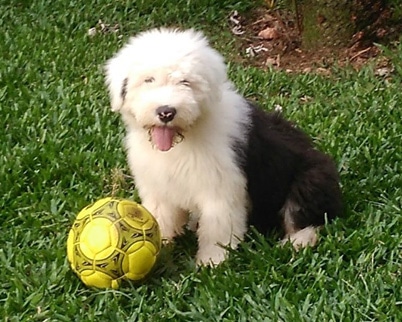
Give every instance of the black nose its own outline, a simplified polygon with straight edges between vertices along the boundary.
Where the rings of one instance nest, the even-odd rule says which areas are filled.
[[[177,112],[175,108],[165,105],[163,106],[161,106],[156,109],[156,113],[158,117],[162,122],[167,123],[173,120]]]

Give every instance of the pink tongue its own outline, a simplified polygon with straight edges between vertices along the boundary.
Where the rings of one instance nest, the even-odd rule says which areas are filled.
[[[176,133],[177,132],[173,129],[168,127],[161,127],[155,126],[152,130],[151,137],[152,135],[152,141],[160,151],[166,151],[170,150],[173,145],[173,139]]]

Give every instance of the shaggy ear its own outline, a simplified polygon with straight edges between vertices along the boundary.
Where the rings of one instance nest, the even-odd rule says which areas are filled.
[[[107,62],[105,67],[106,75],[106,84],[108,88],[111,101],[111,107],[112,111],[119,111],[123,105],[124,101],[127,91],[128,75],[127,71],[127,67],[122,56],[118,54]]]

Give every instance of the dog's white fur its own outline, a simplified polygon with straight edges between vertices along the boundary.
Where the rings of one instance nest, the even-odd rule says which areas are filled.
[[[107,63],[107,82],[111,97],[112,109],[121,113],[127,129],[126,144],[129,164],[143,204],[157,219],[164,238],[171,239],[182,232],[190,213],[198,219],[198,236],[199,248],[196,262],[206,264],[217,264],[225,258],[225,246],[235,247],[244,236],[247,229],[247,204],[246,179],[236,163],[236,157],[231,146],[234,138],[239,141],[246,140],[245,126],[249,121],[247,103],[233,88],[226,75],[226,67],[220,54],[210,47],[202,34],[191,30],[180,32],[169,30],[151,30],[131,39],[127,45]],[[182,135],[184,139],[166,152],[159,151],[150,141],[149,131],[154,127],[163,125],[155,113],[157,108],[165,105],[177,108],[177,115],[169,125]],[[122,93],[122,86],[126,81],[126,93]]]
[[[324,223],[324,213],[329,212],[329,217],[335,217],[340,211],[341,201],[336,168],[328,157],[314,150],[308,138],[289,123],[275,115],[262,115],[236,91],[226,76],[226,68],[222,56],[210,46],[203,35],[192,30],[180,31],[165,29],[154,29],[132,38],[106,65],[107,84],[110,92],[112,109],[121,113],[127,132],[125,141],[129,164],[143,204],[157,218],[164,240],[170,240],[182,233],[191,213],[192,227],[197,227],[198,243],[197,263],[202,264],[218,264],[226,257],[226,247],[235,248],[247,231],[248,214],[252,212],[251,221],[262,232],[279,224],[284,228],[285,236],[283,243],[289,241],[297,248],[316,244],[318,226]],[[302,167],[289,167],[295,161],[304,163]],[[290,159],[282,165],[281,155]]]

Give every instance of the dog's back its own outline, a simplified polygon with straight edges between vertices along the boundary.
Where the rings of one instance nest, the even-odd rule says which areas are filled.
[[[247,176],[249,194],[253,205],[250,217],[250,224],[254,225],[258,230],[264,233],[273,228],[284,228],[287,235],[310,226],[319,226],[341,214],[342,210],[341,194],[337,169],[330,157],[315,149],[310,138],[293,124],[286,120],[277,112],[266,113],[250,103],[252,125],[249,135],[246,157],[243,161],[243,168]]]

